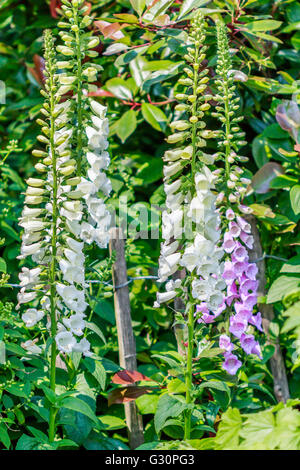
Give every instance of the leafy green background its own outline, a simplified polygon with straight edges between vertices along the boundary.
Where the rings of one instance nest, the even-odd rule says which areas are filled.
[[[271,326],[271,337],[279,339],[284,355],[292,398],[300,397],[299,353],[300,347],[299,203],[299,155],[294,149],[300,123],[295,113],[288,121],[285,113],[277,122],[276,113],[279,105],[291,100],[299,90],[300,8],[298,1],[210,1],[197,0],[171,1],[116,0],[90,2],[95,19],[94,26],[101,39],[98,62],[105,68],[97,84],[97,98],[108,105],[110,124],[111,177],[114,191],[111,204],[119,210],[119,201],[127,199],[129,206],[129,222],[133,224],[140,203],[147,204],[150,222],[139,230],[145,234],[157,228],[157,222],[151,222],[150,205],[161,205],[164,200],[162,184],[162,154],[166,148],[165,137],[174,114],[174,96],[184,63],[186,26],[194,8],[202,8],[210,24],[222,15],[229,28],[235,69],[243,71],[248,77],[247,82],[237,82],[242,105],[240,112],[245,118],[242,124],[248,143],[244,151],[250,160],[246,167],[253,181],[247,199],[257,217],[264,253],[278,258],[267,258],[267,301],[275,306],[275,319]],[[25,179],[34,173],[32,151],[38,133],[37,118],[42,100],[39,91],[42,85],[42,31],[46,26],[57,32],[55,12],[56,1],[29,0],[23,3],[12,0],[3,0],[0,7],[0,78],[6,86],[6,103],[0,106],[0,148],[5,149],[10,139],[17,139],[20,151],[12,153],[0,168],[0,229],[1,247],[0,272],[9,274],[11,283],[18,283],[20,234],[17,222],[22,206]],[[92,330],[89,335],[99,360],[71,358],[68,371],[58,368],[61,439],[54,448],[128,449],[123,406],[118,403],[108,407],[107,392],[118,387],[110,383],[111,375],[118,371],[117,338],[112,299],[102,288],[90,292]],[[180,414],[185,405],[178,398],[183,386],[179,371],[180,359],[176,354],[176,341],[172,330],[173,314],[170,309],[153,309],[153,303],[157,286],[152,280],[139,280],[130,285],[130,296],[134,330],[136,335],[139,370],[155,381],[153,391],[138,398],[137,403],[144,420],[146,446],[156,447],[158,438],[176,447],[183,434]],[[34,449],[52,448],[46,436],[48,414],[47,401],[56,400],[47,389],[47,367],[43,358],[27,357],[20,343],[36,337],[38,330],[26,330],[15,309],[16,290],[1,287],[0,340],[6,344],[7,362],[0,369],[0,438],[3,448]],[[220,370],[220,358],[204,348],[199,359],[198,409],[193,414],[193,441],[182,446],[204,446],[209,434],[213,435],[223,413],[223,419],[216,441],[220,447],[224,444],[226,425],[232,426],[231,419],[239,420],[241,441],[226,439],[230,447],[255,445],[251,414],[255,412],[275,426],[272,411],[261,411],[275,405],[272,377],[267,363],[275,348],[265,345],[263,362],[247,358],[238,383]],[[156,275],[160,240],[143,238],[132,240],[129,233],[126,252],[129,276]],[[107,253],[94,248],[89,253],[92,266],[91,276],[97,277],[100,267],[105,281],[110,279]],[[208,30],[208,65],[212,77],[216,61],[216,44],[214,31],[211,26]],[[296,410],[290,408],[291,422],[299,423]],[[282,416],[280,409],[275,417],[278,423]],[[285,436],[279,447],[289,444]],[[159,413],[167,407],[171,414]],[[239,411],[250,416],[242,419]],[[247,431],[248,444],[243,440]]]

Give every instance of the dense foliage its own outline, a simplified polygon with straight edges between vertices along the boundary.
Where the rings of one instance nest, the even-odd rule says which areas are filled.
[[[3,0],[0,9],[0,79],[5,86],[5,102],[0,105],[0,241],[1,245],[0,360],[0,441],[3,448],[33,449],[81,448],[94,450],[129,449],[123,403],[130,392],[143,416],[145,443],[141,448],[252,449],[299,449],[300,418],[297,408],[300,391],[300,278],[299,223],[300,217],[299,152],[299,92],[300,7],[297,1],[207,0],[142,0],[92,1],[87,3],[93,22],[90,29],[100,40],[93,62],[103,68],[88,96],[108,107],[111,164],[107,171],[112,184],[112,193],[107,202],[116,210],[121,223],[126,229],[126,209],[128,226],[126,252],[129,277],[156,276],[160,251],[159,214],[165,200],[163,184],[163,154],[169,147],[166,139],[172,132],[169,124],[181,114],[175,107],[176,95],[182,92],[186,63],[188,28],[196,7],[206,17],[206,58],[203,66],[208,69],[211,108],[218,106],[216,20],[222,18],[227,27],[239,104],[238,116],[243,116],[240,126],[246,137],[242,154],[250,159],[243,165],[246,177],[250,179],[245,199],[256,217],[266,264],[266,291],[259,303],[273,305],[275,316],[269,326],[268,337],[261,340],[262,360],[254,356],[243,356],[243,365],[237,377],[223,371],[219,348],[205,340],[207,330],[197,329],[197,362],[194,376],[195,396],[190,439],[184,441],[183,416],[186,412],[183,356],[177,351],[173,310],[163,303],[159,309],[152,307],[161,285],[151,279],[134,280],[130,285],[131,312],[137,347],[138,371],[151,379],[131,389],[112,383],[111,377],[119,371],[117,334],[110,280],[113,260],[105,250],[91,244],[86,251],[89,280],[102,280],[103,284],[91,284],[88,292],[89,316],[88,338],[94,352],[93,358],[74,353],[61,359],[56,368],[56,394],[49,386],[49,374],[47,357],[30,354],[41,334],[47,339],[46,328],[26,328],[17,309],[18,273],[25,262],[20,261],[21,229],[17,224],[24,205],[26,181],[34,175],[36,160],[31,154],[40,131],[37,122],[43,101],[40,90],[44,88],[43,29],[49,28],[58,36],[61,2]],[[286,406],[276,404],[269,361],[274,352],[276,340],[280,343],[285,362],[291,399]],[[49,409],[57,409],[57,437],[49,443],[48,432]],[[209,111],[205,117],[208,129],[218,132],[220,124]],[[146,206],[148,216],[143,226],[136,227],[136,217]],[[207,139],[207,148],[211,155],[219,150],[215,139]],[[133,382],[143,379],[139,374]]]

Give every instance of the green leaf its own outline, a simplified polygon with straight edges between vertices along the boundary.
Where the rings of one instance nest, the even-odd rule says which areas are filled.
[[[84,363],[89,371],[98,382],[103,390],[105,389],[106,379],[106,372],[101,362],[94,360],[90,358],[85,358]]]
[[[6,428],[5,423],[1,423],[0,426],[0,440],[6,448],[7,449],[9,449],[11,442],[11,441]]]
[[[107,81],[105,85],[108,91],[109,91],[115,96],[120,99],[127,100],[132,100],[133,98],[132,92],[129,85],[128,85],[126,81],[122,79],[117,77],[118,78],[113,78]]]
[[[248,23],[243,25],[243,28],[245,28],[250,31],[255,33],[256,32],[271,31],[277,29],[281,26],[282,22],[281,21],[271,20],[258,20],[260,21],[256,21]]]
[[[86,403],[82,400],[76,397],[67,397],[63,399],[61,403],[61,407],[73,410],[79,412],[83,414],[89,418],[98,425],[98,420],[94,413],[88,404]]]
[[[179,20],[187,14],[194,8],[198,8],[205,5],[205,4],[209,3],[209,0],[184,0],[184,1],[180,9],[178,19]]]
[[[159,108],[149,103],[142,103],[142,107],[141,108],[144,119],[155,129],[159,131],[163,131],[166,129],[167,117],[163,111]]]
[[[238,409],[229,408],[222,416],[222,419],[219,425],[217,434],[215,438],[218,445],[222,449],[231,449],[237,447],[239,442],[239,436],[242,426],[242,418]]]
[[[230,390],[226,383],[225,382],[217,381],[207,381],[209,382],[205,382],[201,383],[198,387],[198,390],[205,389],[203,388],[208,388],[226,392],[229,396],[230,394]]]
[[[282,333],[287,333],[287,332],[300,326],[300,301],[298,301],[286,310],[283,315],[289,317],[287,320],[284,324],[281,330]]]
[[[292,208],[295,214],[298,215],[300,212],[300,185],[296,185],[294,186],[293,186],[290,192],[290,197]]]
[[[281,300],[288,295],[295,292],[300,291],[300,277],[281,276],[275,280],[270,289],[267,298],[267,303],[273,303]]]
[[[2,258],[0,258],[0,272],[5,273],[7,272],[7,266],[5,260]]]
[[[102,332],[98,326],[94,323],[90,322],[86,322],[86,327],[91,330],[102,340],[104,344],[106,344],[106,340]]]
[[[104,415],[99,418],[100,423],[102,424],[104,429],[102,430],[114,430],[126,428],[126,424],[124,420],[118,417],[109,415]]]
[[[139,16],[141,16],[144,10],[146,2],[144,1],[146,0],[130,0],[131,5],[133,9],[137,12]]]
[[[247,441],[247,445],[255,444],[257,443],[262,444],[270,434],[274,431],[275,425],[275,419],[274,415],[271,410],[267,410],[253,415],[248,415],[247,419],[240,433],[241,437],[245,438]]]
[[[124,143],[129,136],[134,132],[137,126],[136,113],[132,110],[128,110],[130,111],[125,112],[121,118],[115,123],[116,127],[116,133],[123,143]]]
[[[186,403],[181,402],[173,396],[165,394],[160,397],[158,404],[156,413],[154,419],[154,423],[156,432],[158,433],[163,429],[164,425],[169,417],[176,417],[180,415],[187,407]]]

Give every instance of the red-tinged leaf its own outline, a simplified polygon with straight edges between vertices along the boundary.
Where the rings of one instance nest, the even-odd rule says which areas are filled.
[[[114,390],[108,394],[108,406],[111,406],[113,404],[120,404],[129,402],[134,401],[139,397],[145,394],[149,393],[155,389],[151,387],[143,387],[131,386],[126,388],[118,389]]]
[[[299,153],[300,153],[300,144],[296,144],[294,147],[294,150]]]
[[[50,9],[51,15],[53,18],[57,18],[58,16],[57,12],[57,8],[60,8],[61,4],[61,1],[59,0],[51,0],[50,3]]]
[[[293,101],[285,100],[277,107],[276,114],[276,119],[281,128],[285,130],[297,141],[298,131],[300,124],[300,111],[297,103]]]
[[[123,370],[124,371],[120,371],[113,376],[112,378],[112,382],[116,384],[128,385],[131,384],[135,383],[139,381],[151,381],[151,379],[143,374],[137,371]]]
[[[115,97],[111,92],[98,88],[97,91],[93,92],[89,92],[88,95],[89,96],[111,97]]]
[[[98,20],[94,22],[94,24],[101,32],[105,38],[108,38],[116,40],[121,39],[125,36],[124,35],[121,30],[123,27],[127,26],[126,24],[114,23],[109,23],[105,21],[101,20]]]
[[[33,58],[33,63],[34,61],[35,66],[34,68],[28,67],[29,72],[40,85],[43,85],[45,81],[44,71],[45,65],[45,60],[40,56],[36,54],[35,54]]]
[[[145,13],[147,13],[154,5],[160,1],[161,0],[153,0],[152,2],[147,8]]]
[[[153,24],[155,24],[157,26],[166,26],[172,24],[174,24],[174,22],[170,20],[170,18],[168,14],[164,14],[154,19]]]
[[[259,194],[265,194],[271,190],[270,184],[272,180],[281,175],[285,173],[282,167],[279,163],[272,162],[268,162],[259,169],[255,174],[252,179],[251,185],[255,192]]]

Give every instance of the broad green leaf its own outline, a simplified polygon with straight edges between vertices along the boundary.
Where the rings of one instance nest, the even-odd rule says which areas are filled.
[[[128,110],[130,111],[125,112],[119,120],[115,123],[116,127],[116,133],[117,135],[121,140],[123,144],[129,136],[134,132],[137,126],[136,113],[132,110]]]
[[[281,276],[275,280],[270,289],[267,298],[267,303],[273,303],[281,300],[288,295],[296,292],[300,290],[300,277]]]
[[[298,32],[294,34],[291,40],[292,44],[294,48],[294,49],[299,50],[300,50],[300,31],[298,31]]]
[[[157,434],[162,430],[168,418],[172,417],[176,417],[180,415],[187,408],[186,404],[178,400],[174,397],[170,395],[165,394],[160,397],[158,404],[156,413],[154,419],[154,423]]]
[[[86,322],[86,327],[91,330],[102,340],[104,344],[106,344],[106,340],[102,332],[98,326],[94,323],[90,322]]]
[[[139,16],[141,16],[144,10],[146,2],[144,1],[146,0],[130,0],[131,5],[133,9],[137,12]]]
[[[225,382],[217,381],[207,381],[209,382],[205,382],[201,383],[198,387],[198,391],[199,390],[206,388],[213,389],[221,391],[223,391],[229,395],[230,395],[230,390],[228,386]]]
[[[243,28],[245,28],[252,32],[258,32],[271,31],[277,29],[281,26],[282,22],[281,21],[271,20],[259,20],[257,21],[251,22],[243,25]]]
[[[294,186],[293,186],[290,192],[290,197],[292,208],[295,214],[298,215],[300,212],[300,185],[296,185]]]
[[[0,272],[5,273],[7,272],[7,266],[5,260],[2,258],[0,258]]]
[[[180,9],[178,19],[179,20],[187,14],[194,8],[198,8],[207,4],[208,2],[209,4],[209,0],[184,0]]]
[[[126,428],[126,424],[124,420],[116,416],[108,415],[104,415],[99,418],[100,423],[103,425],[103,430],[114,430]]]
[[[243,427],[240,432],[241,437],[247,440],[247,445],[256,444],[261,444],[273,433],[275,426],[275,419],[274,415],[271,411],[267,410],[256,414],[248,415]]]
[[[120,99],[127,100],[132,100],[133,97],[132,92],[129,85],[126,81],[121,78],[116,77],[109,80],[105,83],[105,85],[108,91],[109,91],[115,96]]]
[[[7,449],[9,449],[11,442],[5,423],[1,423],[0,426],[0,440],[6,448]]]
[[[89,418],[98,425],[98,420],[89,405],[82,400],[76,397],[67,397],[63,399],[61,403],[61,407],[73,410],[79,412],[83,414]]]
[[[239,438],[240,432],[242,428],[242,418],[238,409],[229,408],[222,416],[222,419],[219,425],[217,434],[215,438],[218,446],[222,449],[233,449],[237,447],[239,443]]]
[[[282,333],[287,333],[287,332],[300,326],[300,302],[298,301],[286,310],[283,315],[289,317],[285,322],[281,330]]]
[[[142,103],[142,108],[141,106],[143,116],[146,121],[155,129],[159,131],[164,131],[166,127],[167,117],[163,111],[159,108],[149,103]]]
[[[106,379],[106,372],[101,362],[94,360],[90,358],[84,358],[84,363],[89,371],[95,378],[98,382],[103,390],[105,389]]]

